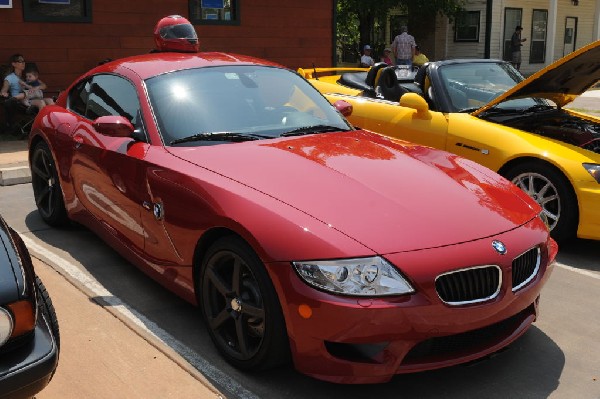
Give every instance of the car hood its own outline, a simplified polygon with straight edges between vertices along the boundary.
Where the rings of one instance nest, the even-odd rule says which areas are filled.
[[[577,97],[587,90],[600,79],[600,41],[596,41],[562,58],[532,75],[472,114],[477,115],[499,103],[519,98],[534,97],[543,98],[553,101],[558,107],[562,107],[571,102]]]
[[[317,219],[380,254],[443,246],[491,236],[514,228],[532,219],[539,210],[536,204],[513,185],[492,171],[473,162],[443,151],[399,141],[364,131],[345,132],[198,147],[169,147],[168,151],[182,159],[250,187],[265,195],[271,196]]]

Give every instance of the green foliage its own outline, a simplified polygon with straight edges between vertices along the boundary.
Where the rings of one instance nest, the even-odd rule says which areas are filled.
[[[424,17],[439,14],[446,15],[452,20],[464,7],[467,0],[337,0],[337,40],[339,49],[345,54],[351,53],[359,57],[361,48],[366,44],[370,44],[379,54],[386,44],[384,35],[389,11],[397,7],[404,9],[412,20],[420,20]]]

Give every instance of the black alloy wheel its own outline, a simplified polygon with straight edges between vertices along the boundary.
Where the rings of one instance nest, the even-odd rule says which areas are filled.
[[[219,240],[210,247],[203,261],[200,282],[202,311],[212,340],[228,362],[243,370],[271,368],[287,361],[289,349],[285,325],[278,298],[263,264],[251,248],[242,240],[232,235]]]
[[[39,213],[44,221],[51,226],[64,226],[69,222],[65,207],[64,201],[55,163],[49,148],[45,142],[39,142],[34,148],[31,159],[32,183],[36,205]]]

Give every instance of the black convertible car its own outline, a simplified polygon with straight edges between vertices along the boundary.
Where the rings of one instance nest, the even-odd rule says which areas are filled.
[[[43,389],[50,381],[58,364],[59,352],[59,330],[55,311],[47,291],[42,282],[35,273],[31,258],[25,245],[19,235],[7,225],[0,215],[0,398],[18,399],[31,397]]]

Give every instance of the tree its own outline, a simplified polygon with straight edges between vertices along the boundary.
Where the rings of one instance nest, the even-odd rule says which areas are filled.
[[[356,55],[359,55],[361,50],[365,44],[369,44],[377,48],[382,43],[377,43],[378,32],[376,28],[380,28],[382,22],[385,21],[389,11],[393,8],[401,5],[402,0],[337,0],[337,33],[338,39],[343,51],[350,51]]]
[[[379,53],[387,43],[382,32],[385,31],[385,26],[390,10],[396,7],[404,9],[409,17],[409,21],[432,21],[437,14],[446,15],[452,19],[458,12],[462,11],[466,0],[337,0],[337,40],[343,52],[349,51],[358,55],[365,44],[371,44]]]

